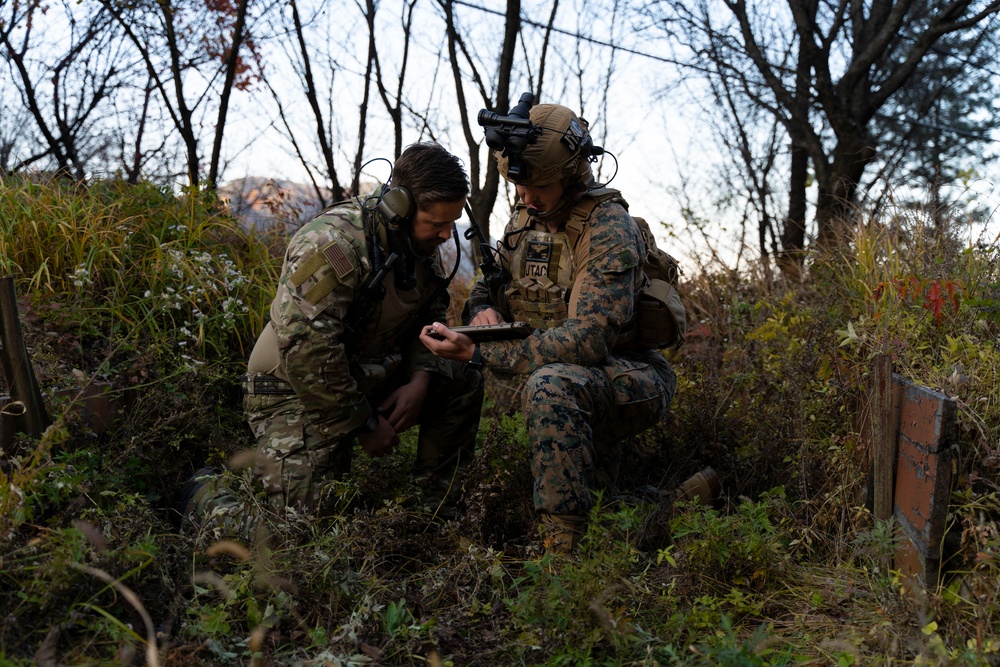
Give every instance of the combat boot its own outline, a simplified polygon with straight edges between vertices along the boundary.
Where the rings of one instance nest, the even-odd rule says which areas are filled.
[[[454,462],[434,469],[425,469],[414,477],[417,499],[421,507],[432,515],[445,520],[455,520],[458,516],[458,509],[461,499],[463,485],[468,473],[470,463],[466,461],[460,461],[456,466]]]
[[[541,518],[541,532],[546,553],[565,558],[571,556],[586,528],[586,517],[578,515],[558,515],[542,513]]]
[[[675,501],[695,501],[699,504],[708,506],[713,504],[721,489],[721,483],[717,474],[711,467],[707,467],[685,481],[675,492]]]
[[[222,473],[220,469],[212,467],[203,467],[197,471],[189,478],[181,492],[179,500],[176,505],[176,514],[174,518],[175,528],[181,529],[186,521],[190,521],[196,512],[199,504],[208,489]]]

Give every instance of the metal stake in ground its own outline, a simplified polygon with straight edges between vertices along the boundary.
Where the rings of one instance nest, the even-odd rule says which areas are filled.
[[[23,415],[14,417],[17,430],[22,431],[33,437],[39,437],[51,422],[46,412],[24,341],[21,330],[14,278],[8,275],[0,279],[0,340],[2,347],[0,358],[8,385],[11,400],[21,402],[26,407]]]

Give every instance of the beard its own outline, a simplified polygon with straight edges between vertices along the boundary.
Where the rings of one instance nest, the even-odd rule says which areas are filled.
[[[410,242],[413,252],[417,255],[423,257],[433,257],[438,251],[441,246],[445,241],[436,237],[434,238],[421,241],[416,240],[411,237]]]

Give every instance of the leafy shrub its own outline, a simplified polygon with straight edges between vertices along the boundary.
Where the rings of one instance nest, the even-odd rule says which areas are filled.
[[[563,563],[541,555],[531,500],[530,450],[519,415],[483,419],[478,457],[470,465],[456,519],[446,520],[416,503],[411,477],[413,434],[389,458],[359,459],[351,477],[333,489],[325,517],[288,517],[251,549],[230,543],[203,544],[177,532],[173,507],[185,479],[203,464],[221,465],[252,443],[233,387],[270,300],[284,240],[245,233],[211,198],[105,181],[79,185],[10,179],[0,184],[0,267],[16,277],[26,340],[55,423],[41,438],[16,437],[0,462],[0,659],[6,663],[127,664],[145,652],[172,664],[502,664],[571,665],[1000,664],[995,637],[998,620],[1000,419],[997,297],[1000,263],[996,242],[961,242],[903,217],[869,220],[841,257],[809,258],[806,283],[783,283],[761,272],[703,271],[682,285],[692,318],[689,344],[667,353],[678,374],[678,393],[665,423],[626,444],[615,493],[651,485],[667,491],[707,464],[717,468],[724,492],[714,507],[672,506],[654,494],[599,498],[576,558]],[[866,403],[871,357],[891,353],[896,372],[955,397],[959,415],[957,474],[950,514],[949,571],[939,589],[908,586],[888,559],[899,535],[864,509],[870,455],[857,420]],[[96,433],[55,390],[84,384],[107,379],[124,407],[109,432]],[[156,625],[148,634],[141,606]]]

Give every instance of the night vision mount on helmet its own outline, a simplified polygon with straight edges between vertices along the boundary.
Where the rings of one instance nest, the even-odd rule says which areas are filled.
[[[509,160],[508,177],[516,182],[527,178],[529,168],[522,155],[529,144],[535,143],[543,130],[531,122],[529,115],[535,97],[530,93],[523,93],[519,99],[518,104],[505,116],[499,115],[486,109],[481,109],[478,115],[478,124],[484,128],[487,145],[495,151],[500,151]]]
[[[533,106],[534,98],[531,93],[523,93],[514,108],[505,116],[483,109],[479,112],[478,123],[484,128],[487,145],[496,152],[499,169],[506,179],[520,185],[543,186],[566,178],[583,177],[585,172],[589,172],[589,163],[605,152],[603,148],[595,145],[588,129],[588,123],[566,107],[550,104]]]

